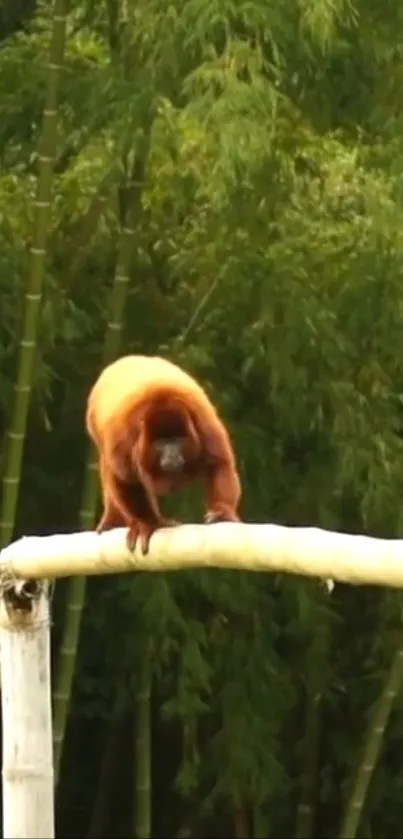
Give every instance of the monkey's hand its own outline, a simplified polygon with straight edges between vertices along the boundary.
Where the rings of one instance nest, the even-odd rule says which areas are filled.
[[[212,510],[207,511],[204,520],[204,524],[211,524],[223,522],[239,522],[240,520],[236,513],[231,508],[224,505],[220,505],[220,506]]]
[[[129,528],[127,538],[127,545],[130,551],[134,551],[139,540],[143,555],[149,553],[149,545],[151,537],[156,530],[165,527],[172,527],[176,526],[180,523],[167,518],[161,517],[159,521],[151,523],[138,520],[133,521]]]

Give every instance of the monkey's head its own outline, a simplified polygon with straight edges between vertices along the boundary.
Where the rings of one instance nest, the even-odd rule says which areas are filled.
[[[155,407],[144,419],[144,431],[146,443],[144,450],[146,457],[146,469],[157,478],[179,480],[184,476],[192,472],[195,464],[200,458],[201,447],[199,438],[187,407],[180,404],[172,404],[166,407]]]
[[[164,473],[178,473],[184,470],[186,463],[186,437],[180,437],[162,438],[155,438],[153,443],[154,455],[154,460],[158,470]]]

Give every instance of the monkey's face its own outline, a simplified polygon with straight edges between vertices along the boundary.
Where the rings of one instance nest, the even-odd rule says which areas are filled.
[[[170,474],[174,475],[183,472],[185,468],[187,455],[186,448],[186,437],[173,437],[171,438],[160,438],[155,440],[152,445],[154,452],[153,460],[158,472],[162,474]]]
[[[177,491],[187,484],[197,471],[192,442],[188,437],[159,437],[152,442],[149,447],[148,472],[152,480],[154,492],[158,495]]]
[[[143,468],[152,477],[157,492],[172,491],[181,487],[198,471],[198,465],[200,458],[200,441],[188,411],[180,406],[173,406],[150,410],[144,421],[139,441],[138,457]]]

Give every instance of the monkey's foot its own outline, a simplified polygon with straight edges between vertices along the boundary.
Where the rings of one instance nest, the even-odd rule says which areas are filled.
[[[127,543],[129,550],[133,552],[135,550],[138,540],[143,554],[147,554],[149,550],[149,545],[151,537],[155,531],[164,527],[173,527],[178,525],[179,523],[173,520],[161,517],[158,523],[154,523],[134,522],[129,528],[127,539]]]
[[[204,524],[210,524],[226,522],[239,522],[240,520],[234,511],[229,508],[220,508],[215,510],[209,510],[206,514],[204,520]]]

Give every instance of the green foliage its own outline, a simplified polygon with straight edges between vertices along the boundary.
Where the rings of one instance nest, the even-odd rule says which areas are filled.
[[[162,352],[198,375],[216,401],[233,435],[243,481],[243,513],[246,520],[318,526],[390,536],[402,535],[403,148],[401,140],[402,10],[398,3],[263,0],[71,3],[62,80],[55,172],[33,392],[25,448],[16,532],[54,532],[77,528],[87,446],[83,429],[84,398],[100,365],[116,266],[123,262],[120,237],[129,213],[133,231],[124,263],[128,278],[121,343],[122,351]],[[140,713],[137,674],[146,673],[152,704],[155,835],[333,835],[347,812],[362,754],[371,745],[371,717],[392,672],[396,650],[401,646],[401,605],[397,595],[338,587],[330,598],[320,585],[265,576],[198,572],[89,580],[60,791],[62,834],[77,835],[86,829],[98,782],[102,797],[111,804],[103,835],[132,830],[133,777],[131,775],[134,738],[145,738],[144,705]],[[45,62],[51,17],[48,4],[29,5],[23,28],[8,31],[0,51],[0,423],[5,430],[9,419],[34,223],[39,139],[48,69]],[[396,696],[367,798],[365,798],[359,835],[400,835],[401,694]],[[123,722],[125,741],[103,794],[101,768],[108,723]],[[201,520],[201,503],[196,491],[168,501],[183,520]],[[55,606],[54,659],[63,636],[65,588],[58,584]],[[133,190],[126,188],[134,160],[141,160],[138,182]]]

